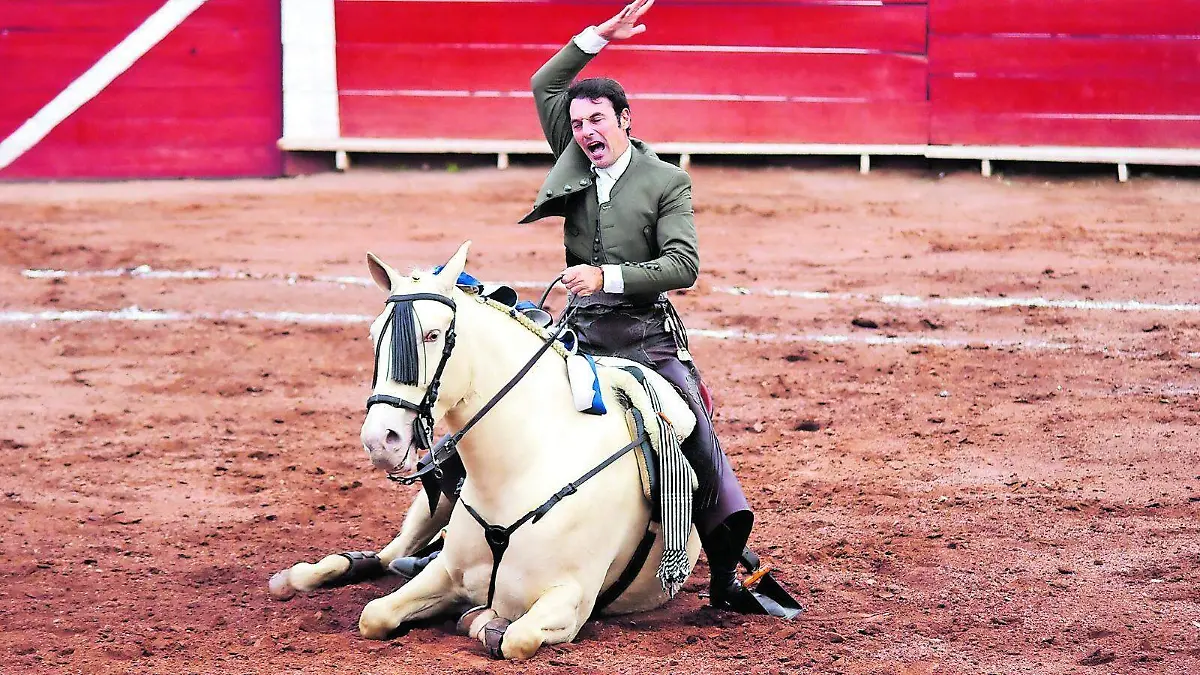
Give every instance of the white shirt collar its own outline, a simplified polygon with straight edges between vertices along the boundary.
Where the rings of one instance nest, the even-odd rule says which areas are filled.
[[[601,174],[608,178],[615,183],[623,174],[628,167],[630,163],[632,155],[632,143],[630,143],[623,154],[613,164],[606,168],[595,167],[597,174]]]

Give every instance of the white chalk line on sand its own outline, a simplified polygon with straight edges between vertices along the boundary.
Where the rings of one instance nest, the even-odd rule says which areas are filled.
[[[188,312],[168,310],[149,310],[133,306],[115,311],[91,310],[0,311],[0,324],[33,328],[45,323],[114,322],[152,323],[181,322],[256,321],[314,325],[367,324],[376,317],[360,314],[230,310],[215,312]],[[795,334],[750,332],[733,329],[715,329],[693,328],[688,331],[691,337],[726,341],[881,346],[952,348],[990,348],[1015,350],[1096,353],[1131,356],[1140,354],[1103,346],[1040,340],[981,338],[937,338],[933,337],[860,334]],[[1199,352],[1186,354],[1190,358],[1200,358]]]
[[[133,306],[118,310],[51,310],[29,311],[0,311],[0,324],[34,324],[45,322],[76,323],[81,322],[186,322],[252,320],[275,322],[326,325],[368,323],[376,317],[366,315],[331,313],[311,313],[279,311],[267,312],[260,311],[228,310],[217,312],[188,312],[168,310],[148,310]]]
[[[714,293],[738,296],[749,295],[819,301],[832,301],[836,300],[866,302],[906,308],[935,307],[949,307],[987,309],[1023,307],[1099,311],[1138,311],[1200,313],[1200,303],[1158,303],[1135,300],[1052,299],[1040,297],[937,297],[896,294],[879,295],[764,288],[734,287],[712,287]],[[289,284],[308,283],[369,287],[374,285],[372,278],[355,276],[305,275],[294,273],[268,273],[221,270],[157,270],[143,264],[139,267],[102,270],[76,270],[26,269],[21,273],[28,279],[96,278],[122,278],[172,280],[275,280]],[[499,283],[522,289],[544,289],[548,282],[511,281]]]

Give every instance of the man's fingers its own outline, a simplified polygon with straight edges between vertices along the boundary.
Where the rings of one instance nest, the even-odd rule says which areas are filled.
[[[640,6],[636,8],[636,12],[633,18],[635,19],[639,18],[654,4],[654,0],[640,0]]]
[[[637,35],[643,33],[646,29],[646,27],[643,23],[632,28],[630,34],[632,36]]]

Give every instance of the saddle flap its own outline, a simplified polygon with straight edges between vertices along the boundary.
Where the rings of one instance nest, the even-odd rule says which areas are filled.
[[[648,501],[651,506],[651,520],[659,523],[661,514],[660,501],[661,482],[658,467],[658,459],[652,446],[648,443],[643,443],[634,453],[636,458],[643,495]],[[636,409],[632,408],[627,399],[621,397],[620,402],[625,407],[627,424],[631,437],[636,438],[644,427],[640,414]]]

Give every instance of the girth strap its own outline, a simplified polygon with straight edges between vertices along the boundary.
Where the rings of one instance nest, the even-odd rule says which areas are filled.
[[[656,539],[654,532],[650,529],[648,524],[647,530],[626,567],[612,586],[601,594],[595,603],[592,615],[597,616],[625,592],[641,572],[648,559]]]
[[[468,512],[483,528],[486,541],[492,553],[493,563],[488,592],[486,607],[490,608],[493,604],[498,570],[503,557],[507,550],[513,533],[522,525],[531,520],[535,523],[547,514],[561,500],[577,492],[579,487],[627,453],[648,440],[644,432],[640,437],[636,438],[575,481],[569,483],[538,507],[524,515],[507,528],[490,524],[472,507],[464,501],[460,501]]]

